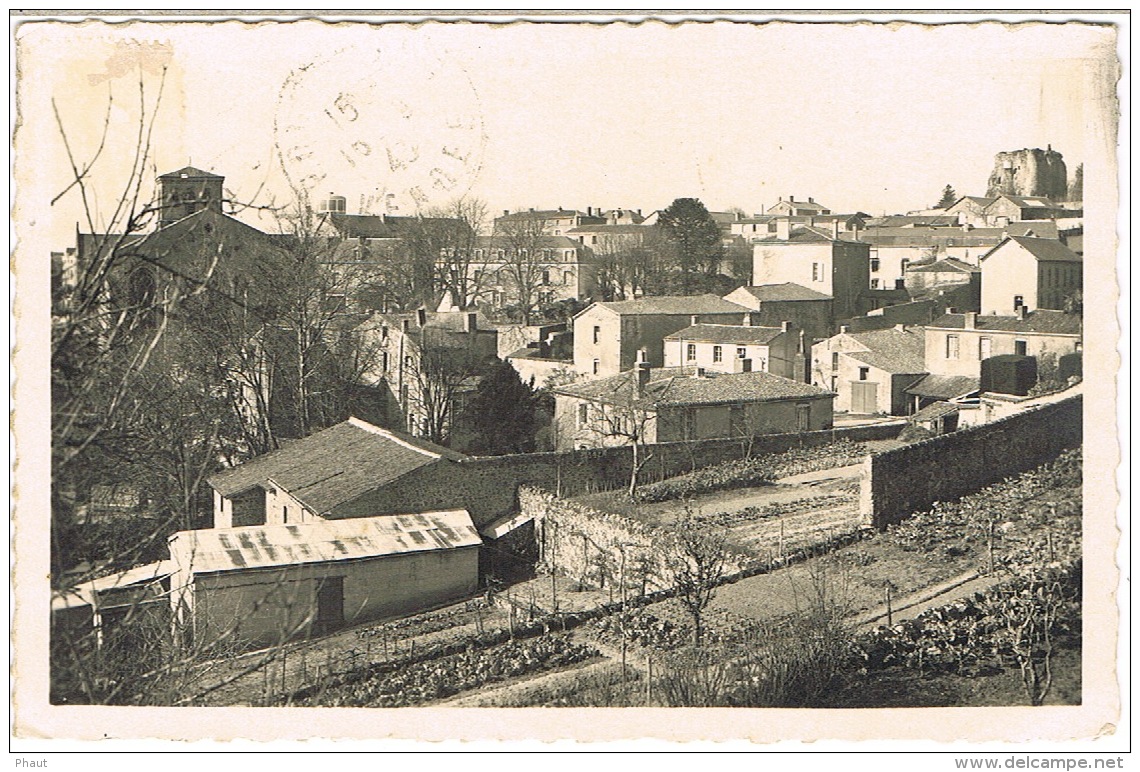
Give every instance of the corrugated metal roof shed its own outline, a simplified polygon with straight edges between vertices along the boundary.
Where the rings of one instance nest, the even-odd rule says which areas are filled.
[[[288,525],[259,526],[183,531],[171,537],[171,554],[180,571],[195,574],[347,560],[478,546],[482,541],[467,510],[449,510],[429,513],[359,518]]]

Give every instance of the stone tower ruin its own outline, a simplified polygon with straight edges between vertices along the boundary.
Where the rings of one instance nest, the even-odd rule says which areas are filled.
[[[989,178],[986,197],[994,197],[1002,195],[1039,196],[1062,202],[1067,198],[1068,183],[1066,166],[1061,154],[1050,147],[1044,150],[1038,148],[999,152],[995,157],[994,169]]]

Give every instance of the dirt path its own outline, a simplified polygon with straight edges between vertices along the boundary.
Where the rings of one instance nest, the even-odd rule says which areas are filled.
[[[947,605],[959,600],[990,589],[1009,577],[1003,574],[981,575],[974,571],[917,592],[892,600],[891,620],[893,624],[913,618],[930,609]],[[885,604],[855,617],[856,632],[865,632],[887,623],[887,610]]]

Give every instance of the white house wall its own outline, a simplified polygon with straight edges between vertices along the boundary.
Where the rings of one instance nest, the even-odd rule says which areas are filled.
[[[472,594],[478,587],[478,547],[376,557],[360,560],[305,565],[258,571],[235,571],[195,576],[193,587],[194,638],[199,644],[225,636],[242,646],[274,644],[290,632],[305,634],[316,613],[316,592],[322,578],[343,577],[344,622],[346,626],[414,611]]]

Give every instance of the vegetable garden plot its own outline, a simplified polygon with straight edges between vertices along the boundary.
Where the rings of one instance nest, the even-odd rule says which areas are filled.
[[[320,686],[293,704],[350,707],[399,707],[421,705],[446,698],[487,685],[527,675],[535,675],[600,656],[595,649],[573,641],[566,635],[553,634],[522,640],[515,640],[484,648],[472,647],[460,652],[410,663],[370,668]]]

